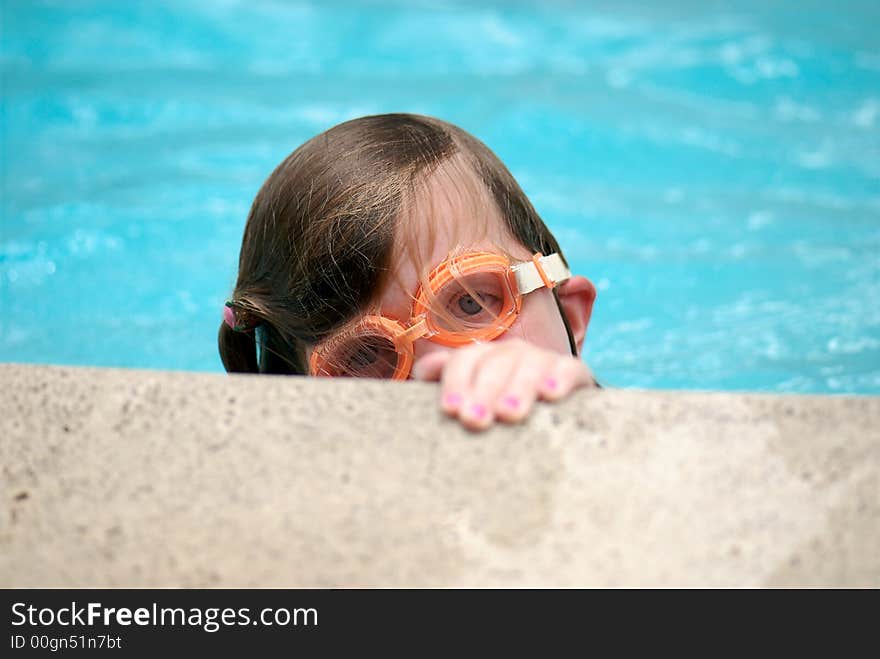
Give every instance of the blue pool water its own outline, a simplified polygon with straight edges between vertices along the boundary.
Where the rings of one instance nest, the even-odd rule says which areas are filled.
[[[215,343],[222,303],[233,285],[244,218],[258,187],[275,165],[302,141],[344,119],[378,112],[407,111],[440,116],[478,135],[506,162],[558,237],[575,269],[593,280],[600,290],[587,340],[586,359],[607,385],[640,387],[880,394],[880,2],[658,2],[532,3],[398,2],[44,2],[2,1],[2,234],[0,240],[0,361],[222,371]]]

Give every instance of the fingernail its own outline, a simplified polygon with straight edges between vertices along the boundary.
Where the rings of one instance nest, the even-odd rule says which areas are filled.
[[[516,409],[519,407],[520,403],[519,399],[516,396],[510,395],[503,397],[503,402],[505,406],[512,409]]]
[[[457,393],[449,393],[444,396],[443,400],[445,407],[456,407],[460,404],[462,400],[462,396]]]
[[[474,404],[470,406],[470,410],[473,416],[479,419],[481,419],[485,417],[487,413],[487,409],[484,405],[480,404]]]
[[[545,379],[544,383],[547,388],[552,390],[557,388],[558,384],[557,380],[553,377],[549,377]]]

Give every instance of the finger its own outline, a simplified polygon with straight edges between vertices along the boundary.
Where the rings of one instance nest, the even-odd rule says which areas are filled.
[[[453,355],[453,351],[437,351],[420,358],[413,366],[411,374],[413,379],[431,382],[441,381],[446,367]],[[449,415],[455,415],[462,401],[462,396],[460,392],[445,393],[441,385],[441,410]]]
[[[477,343],[450,352],[451,356],[443,369],[441,380],[441,406],[447,413],[460,415],[465,406],[475,404],[469,401],[475,372],[478,367],[481,357],[492,349],[492,345],[488,343]],[[469,410],[466,418],[480,420],[488,416],[488,409],[477,405]]]
[[[484,353],[478,359],[473,376],[472,386],[459,412],[459,418],[465,425],[474,429],[486,428],[494,421],[496,409],[502,396],[518,366],[524,354],[528,354],[528,346],[507,342],[494,345],[492,350]]]
[[[595,385],[595,381],[589,368],[580,358],[565,356],[557,359],[540,383],[538,390],[541,399],[549,401],[559,400],[578,388]]]
[[[498,419],[511,423],[520,422],[530,413],[539,394],[539,387],[556,362],[556,357],[543,350],[534,350],[526,352],[521,358],[502,393],[496,401],[495,414]]]
[[[456,415],[464,401],[466,394],[470,391],[472,376],[479,355],[490,349],[490,345],[486,343],[475,343],[466,347],[450,351],[445,351],[448,356],[444,363],[440,377],[441,389],[441,408],[449,415]]]

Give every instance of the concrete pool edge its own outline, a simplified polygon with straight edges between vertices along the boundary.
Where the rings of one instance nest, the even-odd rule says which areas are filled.
[[[0,509],[0,586],[390,586],[724,586],[880,586],[880,397],[667,392],[623,390],[582,391],[559,405],[541,405],[527,424],[472,435],[438,413],[434,385],[15,364],[0,364],[0,458],[4,504]]]

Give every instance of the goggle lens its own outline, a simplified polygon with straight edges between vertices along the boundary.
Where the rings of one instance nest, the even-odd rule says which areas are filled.
[[[318,375],[338,377],[392,378],[397,370],[399,355],[394,342],[390,337],[379,333],[370,333],[362,335],[343,338],[326,347],[322,352]]]
[[[497,271],[485,271],[466,274],[458,274],[428,296],[428,310],[429,323],[435,330],[443,333],[458,334],[464,337],[475,335],[482,335],[496,327],[501,331],[506,327],[505,321],[516,305],[504,272]]]

